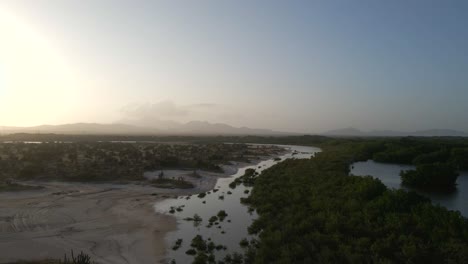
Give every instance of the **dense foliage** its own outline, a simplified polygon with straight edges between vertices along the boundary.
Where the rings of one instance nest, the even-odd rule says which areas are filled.
[[[431,164],[421,164],[417,165],[416,170],[402,171],[400,174],[403,184],[413,187],[422,189],[435,190],[449,190],[454,189],[458,175],[454,168],[451,164],[445,163],[435,163]]]
[[[416,165],[421,164],[430,164],[439,162],[452,164],[456,169],[463,170],[468,169],[468,140],[464,138],[419,138],[405,137],[407,138],[391,139],[380,139],[373,144],[378,144],[381,146],[375,150],[372,157],[375,161],[382,162],[406,164],[412,164]]]
[[[180,179],[168,179],[162,178],[164,179],[155,179],[150,181],[153,186],[159,188],[170,188],[187,189],[194,188],[194,185],[190,182]]]
[[[245,263],[432,263],[468,263],[468,221],[457,212],[449,211],[441,207],[432,205],[428,200],[414,193],[401,190],[389,190],[378,180],[368,177],[348,176],[348,164],[357,158],[364,158],[372,152],[373,144],[365,144],[348,142],[336,145],[329,145],[326,150],[310,160],[288,160],[266,170],[256,179],[254,187],[248,202],[258,210],[259,218],[250,226],[249,231],[259,235],[259,241],[251,244],[244,257]]]

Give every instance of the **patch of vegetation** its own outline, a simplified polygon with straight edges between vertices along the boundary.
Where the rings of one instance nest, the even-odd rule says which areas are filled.
[[[96,262],[92,261],[90,256],[82,252],[79,254],[75,256],[73,250],[71,251],[71,255],[70,259],[65,253],[63,260],[57,259],[34,260],[28,261],[19,261],[7,263],[5,264],[96,264]]]
[[[234,181],[230,183],[229,186],[230,188],[235,189],[237,187],[237,183]]]
[[[177,250],[181,247],[183,240],[183,239],[177,239],[175,242],[173,247],[172,248],[173,250]]]
[[[224,221],[224,220],[228,215],[224,210],[220,210],[217,214],[217,216],[219,219],[219,221]]]
[[[169,212],[169,213],[173,214],[177,211],[178,212],[182,212],[183,210],[182,208],[186,206],[184,205],[180,205],[182,206],[171,206]]]
[[[187,221],[202,222],[202,218],[197,214],[193,214],[195,215],[192,217],[185,218],[183,219]]]
[[[239,242],[239,245],[243,248],[245,248],[249,246],[249,241],[245,238],[243,239]]]
[[[209,238],[205,241],[201,235],[197,235],[192,239],[191,246],[192,248],[185,254],[193,255],[194,259],[192,263],[198,263],[202,264],[213,263],[233,263],[231,262],[224,262],[221,260],[217,262],[213,251],[227,250],[227,247],[219,244],[217,245]]]
[[[6,181],[1,182],[0,180],[0,192],[19,191],[26,191],[42,189],[44,187],[40,186],[35,186],[20,184],[12,182]]]
[[[192,247],[199,251],[203,251],[207,250],[207,244],[206,242],[201,235],[197,235],[192,239],[191,246]]]
[[[168,188],[172,189],[176,188],[181,189],[189,189],[194,188],[194,185],[190,182],[184,180],[170,179],[163,178],[161,179],[157,179],[151,180],[152,187],[153,186],[159,188]]]
[[[425,190],[444,191],[454,189],[455,187],[458,174],[452,165],[447,163],[435,163],[433,164],[425,164],[417,165],[416,170],[402,171],[400,174],[403,184],[412,187]]]
[[[211,218],[210,216],[209,223],[214,223],[218,221],[218,217],[216,216],[212,216]]]
[[[253,185],[255,182],[256,177],[259,175],[255,170],[256,169],[249,168],[248,170],[247,168],[244,174],[244,175],[234,179],[229,185],[230,188],[235,189],[237,186],[242,184],[246,186],[253,186]]]
[[[198,252],[194,249],[190,249],[185,252],[187,255],[196,255],[197,253]]]
[[[91,261],[91,257],[89,255],[82,253],[84,252],[80,252],[80,254],[75,257],[73,251],[71,251],[71,258],[67,258],[66,254],[62,263],[65,264],[90,264],[95,263]]]

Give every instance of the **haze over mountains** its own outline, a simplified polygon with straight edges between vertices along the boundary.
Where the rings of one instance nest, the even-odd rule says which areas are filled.
[[[45,125],[29,127],[8,127],[6,126],[0,127],[0,133],[4,134],[21,133],[46,133],[69,134],[119,134],[142,135],[165,135],[169,134],[182,135],[291,135],[296,133],[279,132],[267,129],[256,129],[245,127],[235,127],[221,123],[211,123],[203,121],[193,121],[186,123],[180,123],[172,121],[165,121],[145,126],[130,125],[121,123],[111,124],[85,123],[78,123],[58,125]]]
[[[28,127],[22,127],[0,126],[0,134],[27,133],[44,133],[67,134],[88,134],[131,135],[259,135],[272,136],[299,135],[305,133],[285,132],[266,129],[258,129],[246,127],[236,127],[222,123],[212,123],[204,121],[193,121],[185,123],[181,123],[173,121],[159,121],[145,126],[121,123],[106,124],[92,123],[78,123],[58,125],[44,125]],[[388,130],[382,130],[362,131],[358,129],[349,127],[351,128],[338,129],[320,133],[306,133],[309,134],[316,134],[328,136],[343,137],[351,136],[364,137],[386,137],[419,136],[426,137],[435,136],[443,136],[468,137],[468,133],[461,131],[446,129],[436,129],[413,131],[408,132]]]
[[[420,136],[424,137],[437,136],[446,136],[463,137],[467,137],[468,133],[461,131],[454,130],[448,129],[435,129],[423,130],[407,132],[388,130],[374,130],[366,132],[359,130],[355,128],[346,128],[342,129],[332,130],[324,133],[324,135],[333,136],[360,136],[364,137],[392,136],[396,137],[403,136]]]

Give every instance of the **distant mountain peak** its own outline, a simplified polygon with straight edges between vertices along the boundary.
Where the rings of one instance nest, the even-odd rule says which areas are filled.
[[[350,135],[359,135],[363,134],[363,132],[357,129],[352,127],[350,127],[346,128],[333,130],[331,130],[325,133],[327,135],[345,135],[343,136]]]

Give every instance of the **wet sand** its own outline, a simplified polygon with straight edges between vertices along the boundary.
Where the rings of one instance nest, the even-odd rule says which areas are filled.
[[[196,170],[196,174],[200,177],[193,177],[194,170],[175,169],[163,170],[164,174],[164,178],[175,179],[181,178],[185,181],[191,182],[195,187],[190,189],[180,189],[173,193],[180,195],[187,195],[205,192],[212,190],[215,186],[218,179],[221,178],[229,177],[237,172],[239,168],[258,163],[264,159],[259,159],[252,163],[238,162],[232,162],[232,165],[220,165],[224,172],[220,173],[201,170]],[[149,172],[144,173],[144,177],[149,180],[157,179],[160,172],[159,170],[155,171]]]

